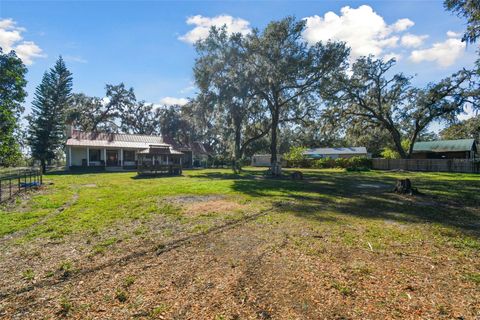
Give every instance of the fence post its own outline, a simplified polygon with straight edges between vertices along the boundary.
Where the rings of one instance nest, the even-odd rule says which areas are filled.
[[[0,203],[2,200],[2,181],[0,178]]]
[[[12,180],[10,176],[9,181],[9,197],[12,198]]]

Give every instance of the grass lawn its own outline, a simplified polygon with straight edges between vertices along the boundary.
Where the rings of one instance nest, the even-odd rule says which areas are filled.
[[[135,173],[50,174],[44,177],[45,187],[40,191],[26,195],[0,208],[0,317],[29,319],[70,317],[81,319],[97,318],[128,319],[320,319],[453,318],[474,319],[480,315],[480,176],[465,174],[388,172],[345,172],[341,170],[304,170],[304,181],[265,178],[260,170],[250,168],[238,175],[222,169],[185,171],[182,177],[138,178]],[[411,197],[391,193],[395,179],[409,177],[423,195]]]

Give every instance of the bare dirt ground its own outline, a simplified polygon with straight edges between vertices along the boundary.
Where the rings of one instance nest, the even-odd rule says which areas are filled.
[[[474,319],[479,313],[479,289],[456,278],[457,271],[466,261],[451,261],[448,252],[437,253],[434,260],[423,255],[405,256],[340,246],[334,237],[305,228],[299,221],[258,213],[216,227],[207,232],[163,242],[153,243],[147,239],[135,239],[125,247],[120,242],[120,253],[113,252],[88,259],[81,253],[76,254],[82,262],[67,270],[56,270],[53,276],[30,283],[2,284],[1,301],[2,319],[46,319],[67,317],[73,319],[341,319],[432,319],[443,318]],[[51,256],[47,248],[37,261],[49,265],[41,256]],[[428,243],[419,243],[425,252],[433,250]],[[64,244],[50,244],[54,247]]]

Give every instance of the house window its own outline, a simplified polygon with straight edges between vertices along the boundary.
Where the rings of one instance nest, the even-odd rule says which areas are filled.
[[[124,150],[123,156],[123,160],[126,161],[135,161],[135,151],[128,150]]]
[[[89,152],[89,161],[93,162],[96,161],[100,161],[101,159],[101,150],[99,149],[90,149]]]

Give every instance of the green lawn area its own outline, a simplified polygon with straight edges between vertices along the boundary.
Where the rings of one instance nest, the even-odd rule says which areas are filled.
[[[0,236],[32,227],[26,238],[45,237],[57,238],[73,232],[99,231],[115,222],[136,219],[147,219],[154,214],[172,214],[176,210],[170,204],[159,205],[159,198],[180,195],[205,195],[218,194],[241,198],[242,200],[259,202],[263,206],[275,206],[284,201],[297,201],[284,209],[291,213],[301,215],[308,219],[320,219],[326,216],[334,216],[338,219],[349,219],[366,218],[367,223],[379,219],[389,219],[412,223],[432,222],[436,226],[458,231],[476,231],[472,223],[476,223],[478,218],[465,211],[461,211],[463,206],[476,206],[480,204],[480,180],[478,175],[437,173],[395,173],[375,171],[357,173],[340,170],[304,170],[305,181],[292,181],[288,179],[263,179],[262,170],[247,169],[244,173],[236,175],[227,169],[186,171],[183,177],[138,178],[135,173],[49,174],[45,176],[46,190],[32,196],[26,202],[19,198],[15,206],[0,211]],[[390,199],[379,196],[379,191],[393,188],[396,178],[410,177],[418,188],[429,197],[424,201],[421,196],[416,202],[407,201],[403,204],[393,203]],[[444,201],[452,206],[459,205],[454,211],[424,202]],[[49,217],[53,211],[63,209],[61,213]],[[31,226],[46,218],[39,226]]]
[[[18,304],[23,298],[27,306],[29,294],[21,293],[21,289],[30,285],[51,297],[46,305],[29,305],[33,314],[45,312],[46,307],[82,318],[99,315],[84,287],[71,290],[81,281],[103,282],[100,299],[109,313],[124,308],[133,314],[142,308],[146,318],[154,317],[156,312],[169,318],[183,314],[187,317],[235,319],[235,309],[242,320],[263,312],[274,318],[286,313],[293,318],[342,317],[355,318],[373,314],[379,317],[395,314],[399,317],[412,318],[420,314],[428,318],[479,315],[480,265],[480,176],[467,174],[391,172],[348,172],[341,170],[303,170],[305,180],[275,179],[265,177],[262,170],[249,168],[237,175],[226,169],[186,170],[181,177],[140,178],[134,173],[97,173],[85,174],[51,173],[44,177],[45,187],[0,208],[0,269],[4,275],[0,280],[0,315],[18,315]],[[212,302],[198,308],[175,304],[174,294],[186,289],[178,286],[164,291],[149,291],[152,274],[143,274],[148,253],[156,250],[165,255],[174,255],[168,267],[152,267],[158,278],[167,277],[192,278],[189,291],[184,294],[191,299],[226,299],[223,308]],[[227,272],[233,272],[236,284],[233,290],[243,296],[212,289],[208,294],[195,286],[209,277],[228,286]],[[401,196],[390,192],[396,179],[409,177],[422,196]],[[120,281],[97,276],[104,269],[130,278],[134,269],[143,285],[121,286]],[[324,293],[329,296],[326,310],[313,298]],[[291,288],[285,295],[275,294],[281,288]],[[206,242],[218,249],[212,253]],[[256,284],[264,288],[245,289]],[[186,267],[194,261],[197,269]],[[298,280],[300,269],[305,280]],[[73,307],[66,309],[66,298]],[[321,268],[325,278],[317,277]],[[141,257],[130,262],[131,255]],[[272,272],[268,281],[262,277]],[[263,274],[252,275],[263,268]],[[289,280],[297,284],[289,287]],[[165,301],[159,305],[154,299]]]

